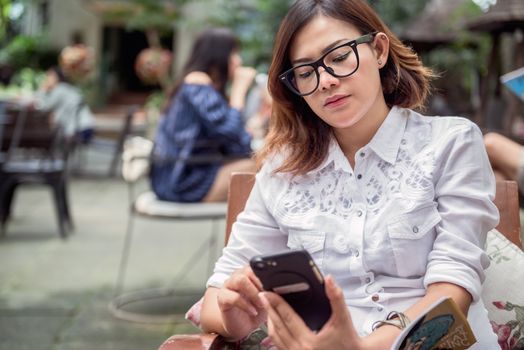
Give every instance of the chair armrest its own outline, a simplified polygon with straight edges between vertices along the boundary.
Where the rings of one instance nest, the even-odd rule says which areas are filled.
[[[223,338],[216,334],[202,333],[201,334],[181,335],[174,335],[169,338],[160,346],[158,350],[217,350],[221,348],[226,343]]]

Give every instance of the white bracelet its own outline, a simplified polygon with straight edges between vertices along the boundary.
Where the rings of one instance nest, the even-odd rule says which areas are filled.
[[[408,326],[411,322],[410,320],[404,313],[400,312],[399,312],[394,311],[390,312],[385,320],[381,320],[374,322],[372,326],[372,330],[374,331],[378,328],[385,325],[389,325],[394,326],[402,330]]]

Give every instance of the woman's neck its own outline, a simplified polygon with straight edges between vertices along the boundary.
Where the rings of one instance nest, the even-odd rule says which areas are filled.
[[[334,130],[334,135],[342,151],[345,155],[352,167],[354,167],[355,159],[355,155],[358,150],[369,143],[376,133],[389,113],[390,109],[385,103],[379,104],[374,108],[370,109],[368,113],[357,123],[347,128]]]

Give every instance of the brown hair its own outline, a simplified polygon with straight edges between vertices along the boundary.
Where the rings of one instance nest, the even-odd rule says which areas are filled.
[[[289,49],[295,34],[316,16],[320,14],[350,23],[356,27],[363,35],[374,31],[386,33],[390,41],[388,61],[380,71],[382,87],[386,103],[389,107],[396,106],[411,108],[422,107],[429,93],[429,79],[434,76],[431,71],[423,66],[416,53],[402,43],[381,20],[373,9],[362,0],[297,0],[284,18],[277,33],[269,75],[268,87],[273,98],[273,109],[269,130],[264,148],[259,151],[256,157],[259,166],[270,155],[280,151],[288,152],[284,163],[274,172],[289,172],[296,175],[305,173],[318,167],[327,155],[332,133],[331,127],[316,115],[302,98],[289,91],[279,79],[277,75],[291,67],[289,56]]]
[[[229,63],[231,54],[240,49],[240,41],[236,36],[229,28],[221,27],[214,27],[207,29],[200,33],[193,45],[190,55],[187,60],[182,72],[176,83],[170,91],[166,100],[165,111],[170,107],[174,97],[180,88],[186,75],[195,71],[199,71],[207,73],[211,77],[214,87],[226,98],[226,87],[229,77]]]

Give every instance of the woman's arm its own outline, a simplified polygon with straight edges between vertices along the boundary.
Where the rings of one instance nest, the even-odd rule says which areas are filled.
[[[427,310],[427,308],[443,296],[451,297],[457,304],[463,313],[467,315],[472,298],[470,294],[462,287],[449,283],[442,282],[429,285],[425,296],[412,306],[403,312],[411,321]],[[362,349],[388,349],[402,331],[398,328],[387,324],[380,327],[362,340]]]
[[[205,294],[201,314],[201,328],[208,332],[215,332],[231,339],[238,339],[246,336],[260,325],[267,317],[258,295],[262,288],[258,280],[248,266],[249,260],[252,256],[286,249],[287,237],[280,230],[266,204],[266,199],[261,192],[261,188],[266,189],[265,193],[275,194],[274,184],[267,181],[268,176],[262,175],[266,171],[264,167],[258,175],[244,211],[240,213],[233,227],[230,239],[215,267],[214,273],[208,281],[208,288]]]
[[[410,319],[414,319],[442,296],[449,296],[454,300],[465,315],[467,315],[470,304],[480,298],[481,286],[484,276],[484,270],[489,264],[483,248],[487,232],[497,225],[498,219],[498,211],[493,203],[495,188],[495,182],[484,147],[481,134],[477,127],[471,123],[456,123],[446,127],[450,131],[440,152],[436,155],[440,160],[435,171],[435,198],[442,221],[437,225],[437,235],[429,256],[424,283],[426,287],[426,295],[404,312]],[[384,325],[365,338],[366,349],[388,348],[401,331],[394,326]]]

